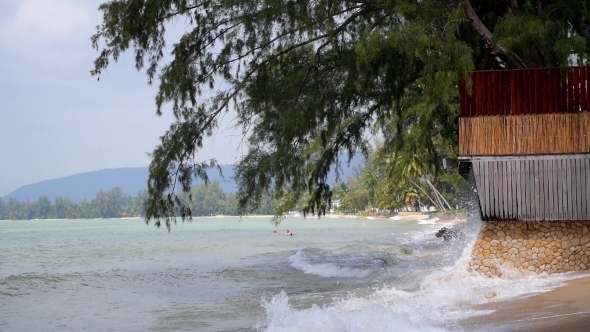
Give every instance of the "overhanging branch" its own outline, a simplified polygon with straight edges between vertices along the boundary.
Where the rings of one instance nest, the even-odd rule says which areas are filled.
[[[461,0],[461,2],[464,6],[468,20],[479,35],[484,41],[488,50],[490,50],[490,54],[501,56],[514,68],[527,68],[526,63],[517,55],[499,43],[494,43],[492,34],[486,26],[482,22],[472,6],[469,0]]]

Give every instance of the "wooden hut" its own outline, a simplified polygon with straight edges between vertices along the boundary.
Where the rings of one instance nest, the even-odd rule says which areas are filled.
[[[590,66],[578,67],[480,71],[471,72],[469,79],[460,78],[459,159],[461,172],[473,171],[482,214],[484,220],[551,221],[562,220],[590,220]]]

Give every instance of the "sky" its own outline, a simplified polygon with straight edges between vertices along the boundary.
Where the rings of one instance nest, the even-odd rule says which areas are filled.
[[[97,7],[106,0],[0,0],[0,197],[26,185],[41,181],[100,169],[147,166],[150,161],[148,156],[174,119],[170,111],[160,116],[155,115],[154,97],[157,91],[157,83],[149,87],[145,72],[137,72],[131,54],[126,54],[116,63],[112,63],[99,80],[89,74],[98,53],[91,46],[90,38],[102,19]],[[222,164],[233,164],[244,151],[236,131],[231,129],[231,115],[224,119],[214,138],[206,142],[198,156],[200,160],[215,158]],[[176,26],[167,38],[167,45],[172,45],[182,33],[183,27]]]

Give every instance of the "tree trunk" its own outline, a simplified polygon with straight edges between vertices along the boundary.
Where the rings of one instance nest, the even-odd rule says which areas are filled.
[[[500,56],[508,62],[511,67],[516,68],[527,68],[526,63],[517,55],[500,44],[494,42],[492,34],[486,26],[482,22],[472,6],[469,0],[461,0],[461,2],[464,6],[467,17],[472,26],[484,41],[486,47],[490,52],[490,54]]]

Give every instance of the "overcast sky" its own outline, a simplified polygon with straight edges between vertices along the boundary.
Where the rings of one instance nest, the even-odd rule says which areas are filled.
[[[150,162],[147,153],[152,151],[173,119],[169,111],[161,117],[155,115],[154,100],[157,86],[148,86],[145,74],[135,70],[130,54],[111,66],[98,82],[89,72],[98,53],[91,48],[90,37],[102,19],[97,7],[106,0],[0,0],[0,197],[22,186],[44,180],[107,168],[147,166]],[[238,147],[240,139],[224,124],[214,140],[207,143],[199,159],[217,158],[221,164],[232,164],[241,151]],[[176,40],[169,40],[169,46]],[[177,36],[181,29],[177,27]]]

